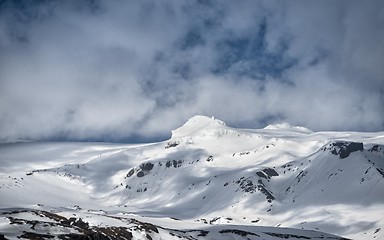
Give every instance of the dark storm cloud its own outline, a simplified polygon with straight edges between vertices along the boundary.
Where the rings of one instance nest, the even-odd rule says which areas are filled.
[[[0,9],[0,141],[22,139],[119,140],[138,140],[168,136],[170,131],[195,114],[213,115],[233,126],[255,128],[276,121],[284,121],[318,130],[352,130],[375,131],[384,129],[384,43],[384,4],[379,1],[173,1],[1,1]]]

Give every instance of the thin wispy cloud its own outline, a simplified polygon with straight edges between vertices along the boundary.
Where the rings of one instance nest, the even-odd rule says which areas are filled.
[[[128,141],[137,141],[167,138],[172,130],[195,114],[212,115],[225,121],[232,126],[256,128],[275,122],[287,122],[317,130],[341,130],[378,131],[384,129],[384,27],[384,4],[380,1],[222,1],[85,1],[3,1],[0,5],[0,140],[37,139]]]

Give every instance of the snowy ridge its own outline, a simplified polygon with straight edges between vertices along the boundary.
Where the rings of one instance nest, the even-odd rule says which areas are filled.
[[[23,235],[32,238],[33,234],[49,234],[58,238],[86,236],[93,240],[105,235],[112,239],[122,239],[122,235],[130,239],[336,239],[342,239],[336,235],[352,239],[384,239],[384,217],[381,213],[384,209],[384,133],[328,132],[312,132],[303,128],[284,125],[255,130],[235,129],[216,119],[197,115],[186,122],[183,126],[173,131],[170,141],[151,144],[138,145],[88,143],[30,143],[8,144],[0,146],[0,235],[14,240]],[[54,234],[52,229],[62,229]]]

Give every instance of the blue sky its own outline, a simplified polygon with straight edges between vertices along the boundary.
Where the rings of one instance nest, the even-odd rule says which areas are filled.
[[[48,140],[147,141],[166,139],[174,129],[196,114],[214,116],[235,127],[260,128],[272,123],[285,122],[318,130],[384,131],[384,1],[374,1],[178,1],[174,0],[154,1],[113,1],[91,0],[49,1],[0,1],[0,141],[12,141],[20,139]]]

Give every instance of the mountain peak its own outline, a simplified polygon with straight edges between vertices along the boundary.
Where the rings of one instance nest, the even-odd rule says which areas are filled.
[[[201,115],[196,115],[191,118],[182,126],[172,131],[172,137],[181,137],[185,136],[194,135],[202,130],[213,129],[221,128],[226,126],[226,125],[223,121],[216,119],[213,117],[209,117]]]

